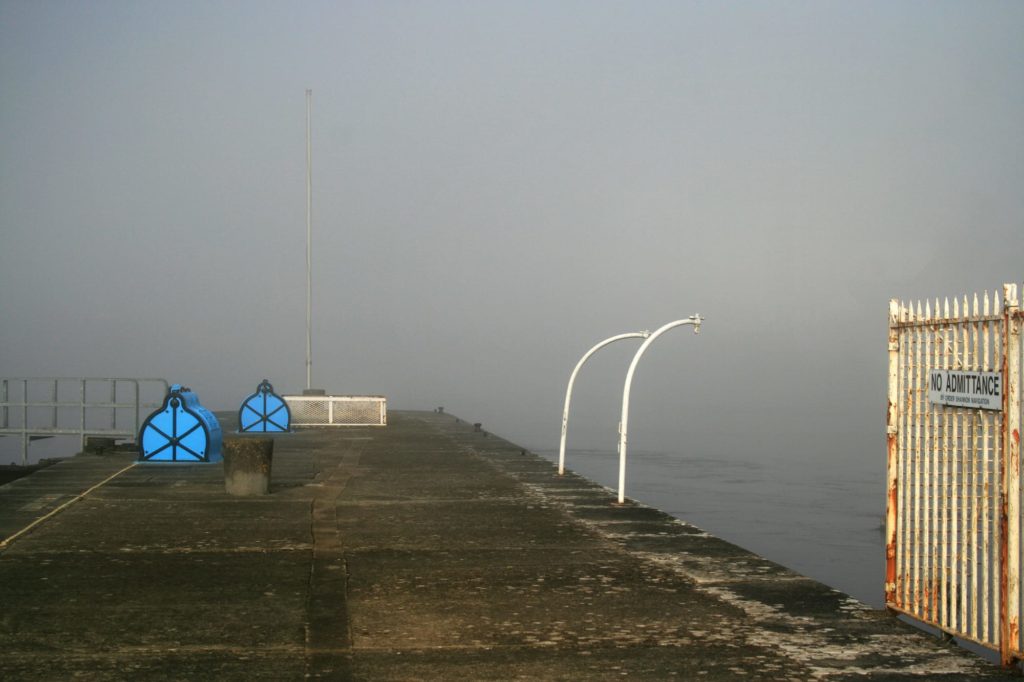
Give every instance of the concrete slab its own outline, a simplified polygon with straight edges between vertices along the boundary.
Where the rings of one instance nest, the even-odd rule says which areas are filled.
[[[552,463],[448,415],[391,411],[388,427],[301,431],[275,439],[271,495],[238,499],[225,494],[220,465],[139,466],[131,468],[10,544],[0,555],[0,640],[4,679],[239,679],[417,680],[421,679],[666,680],[944,680],[1005,679],[1006,673],[964,651],[951,648],[887,615],[654,509],[636,505],[616,506],[611,492],[576,475],[557,476]],[[130,458],[82,456],[0,488],[0,530],[14,531],[124,467]]]

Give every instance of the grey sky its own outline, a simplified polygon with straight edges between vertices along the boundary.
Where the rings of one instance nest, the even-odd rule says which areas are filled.
[[[888,298],[955,295],[1024,279],[1024,2],[364,2],[360,3],[0,2],[0,375],[159,376],[192,386],[212,409],[234,408],[266,376],[284,393],[304,387],[305,87],[314,89],[314,383],[336,393],[383,393],[394,408],[445,408],[531,447],[556,447],[564,382],[577,357],[599,339],[701,312],[707,319],[701,336],[674,330],[651,348],[636,376],[631,423],[631,448],[883,461],[886,311]],[[614,449],[622,380],[635,344],[623,343],[598,354],[579,380],[569,446]]]

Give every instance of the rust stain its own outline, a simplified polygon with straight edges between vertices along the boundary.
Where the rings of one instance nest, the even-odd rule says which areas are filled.
[[[999,549],[1000,561],[1000,594],[1006,595],[1009,578],[1007,561],[1008,557],[1007,529],[1008,525],[1007,500],[1005,494],[1001,494],[999,519],[1000,535],[1000,545]],[[1001,663],[1005,666],[1011,665],[1013,660],[1010,651],[1011,636],[1010,631],[1016,627],[1016,618],[1011,616],[1005,598],[1000,600],[999,616],[1001,633],[1000,642]]]
[[[1018,618],[1014,616],[1009,621],[1007,625],[1007,639],[1001,643],[1001,661],[1004,667],[1009,667],[1015,664],[1016,659],[1015,652],[1020,635]]]
[[[898,482],[896,477],[891,476],[888,484],[887,525],[888,534],[886,540],[886,567],[885,604],[890,605],[895,604],[897,597],[895,587],[897,566],[896,564],[897,524],[898,494]],[[897,435],[890,429],[887,438],[887,448],[888,468],[890,472],[894,471],[897,463]],[[896,412],[894,403],[890,401],[887,412],[887,421],[891,426]]]

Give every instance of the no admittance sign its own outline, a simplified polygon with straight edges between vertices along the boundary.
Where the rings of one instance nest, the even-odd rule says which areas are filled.
[[[1002,374],[997,372],[980,372],[953,370],[932,370],[930,374],[929,387],[929,401],[933,404],[975,409],[1002,410]]]

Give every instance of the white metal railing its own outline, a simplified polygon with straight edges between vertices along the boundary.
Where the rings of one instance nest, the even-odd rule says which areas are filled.
[[[120,439],[136,439],[143,416],[142,409],[159,406],[168,389],[168,383],[162,378],[15,378],[0,378],[0,436],[19,436],[21,440],[22,463],[27,465],[29,441],[56,436],[79,436],[84,448],[86,437],[93,436]],[[144,397],[155,402],[143,402]]]
[[[570,376],[567,386],[563,410],[560,441],[558,475],[564,475],[565,458],[567,434],[570,403],[575,379],[585,362],[597,351],[610,344],[624,339],[639,338],[645,339],[650,336],[650,332],[646,330],[641,332],[633,332],[620,334],[607,338],[593,346],[583,355],[574,368]]]
[[[698,313],[687,318],[669,322],[651,333],[641,345],[636,352],[627,371],[623,392],[621,416],[619,424],[619,433],[618,450],[619,458],[618,503],[622,505],[625,501],[625,486],[630,398],[631,386],[635,370],[639,361],[650,345],[666,332],[674,328],[686,325],[692,325],[694,334],[699,334],[701,324],[704,318]]]
[[[1016,284],[1004,284],[1001,309],[999,295],[957,299],[911,304],[894,300],[889,304],[888,491],[886,525],[886,607],[934,626],[945,633],[998,650],[1005,666],[1023,657],[1020,630],[1020,420],[1021,315]]]
[[[291,427],[330,426],[385,426],[387,422],[386,398],[382,396],[302,396],[288,395],[283,398],[291,411]]]

